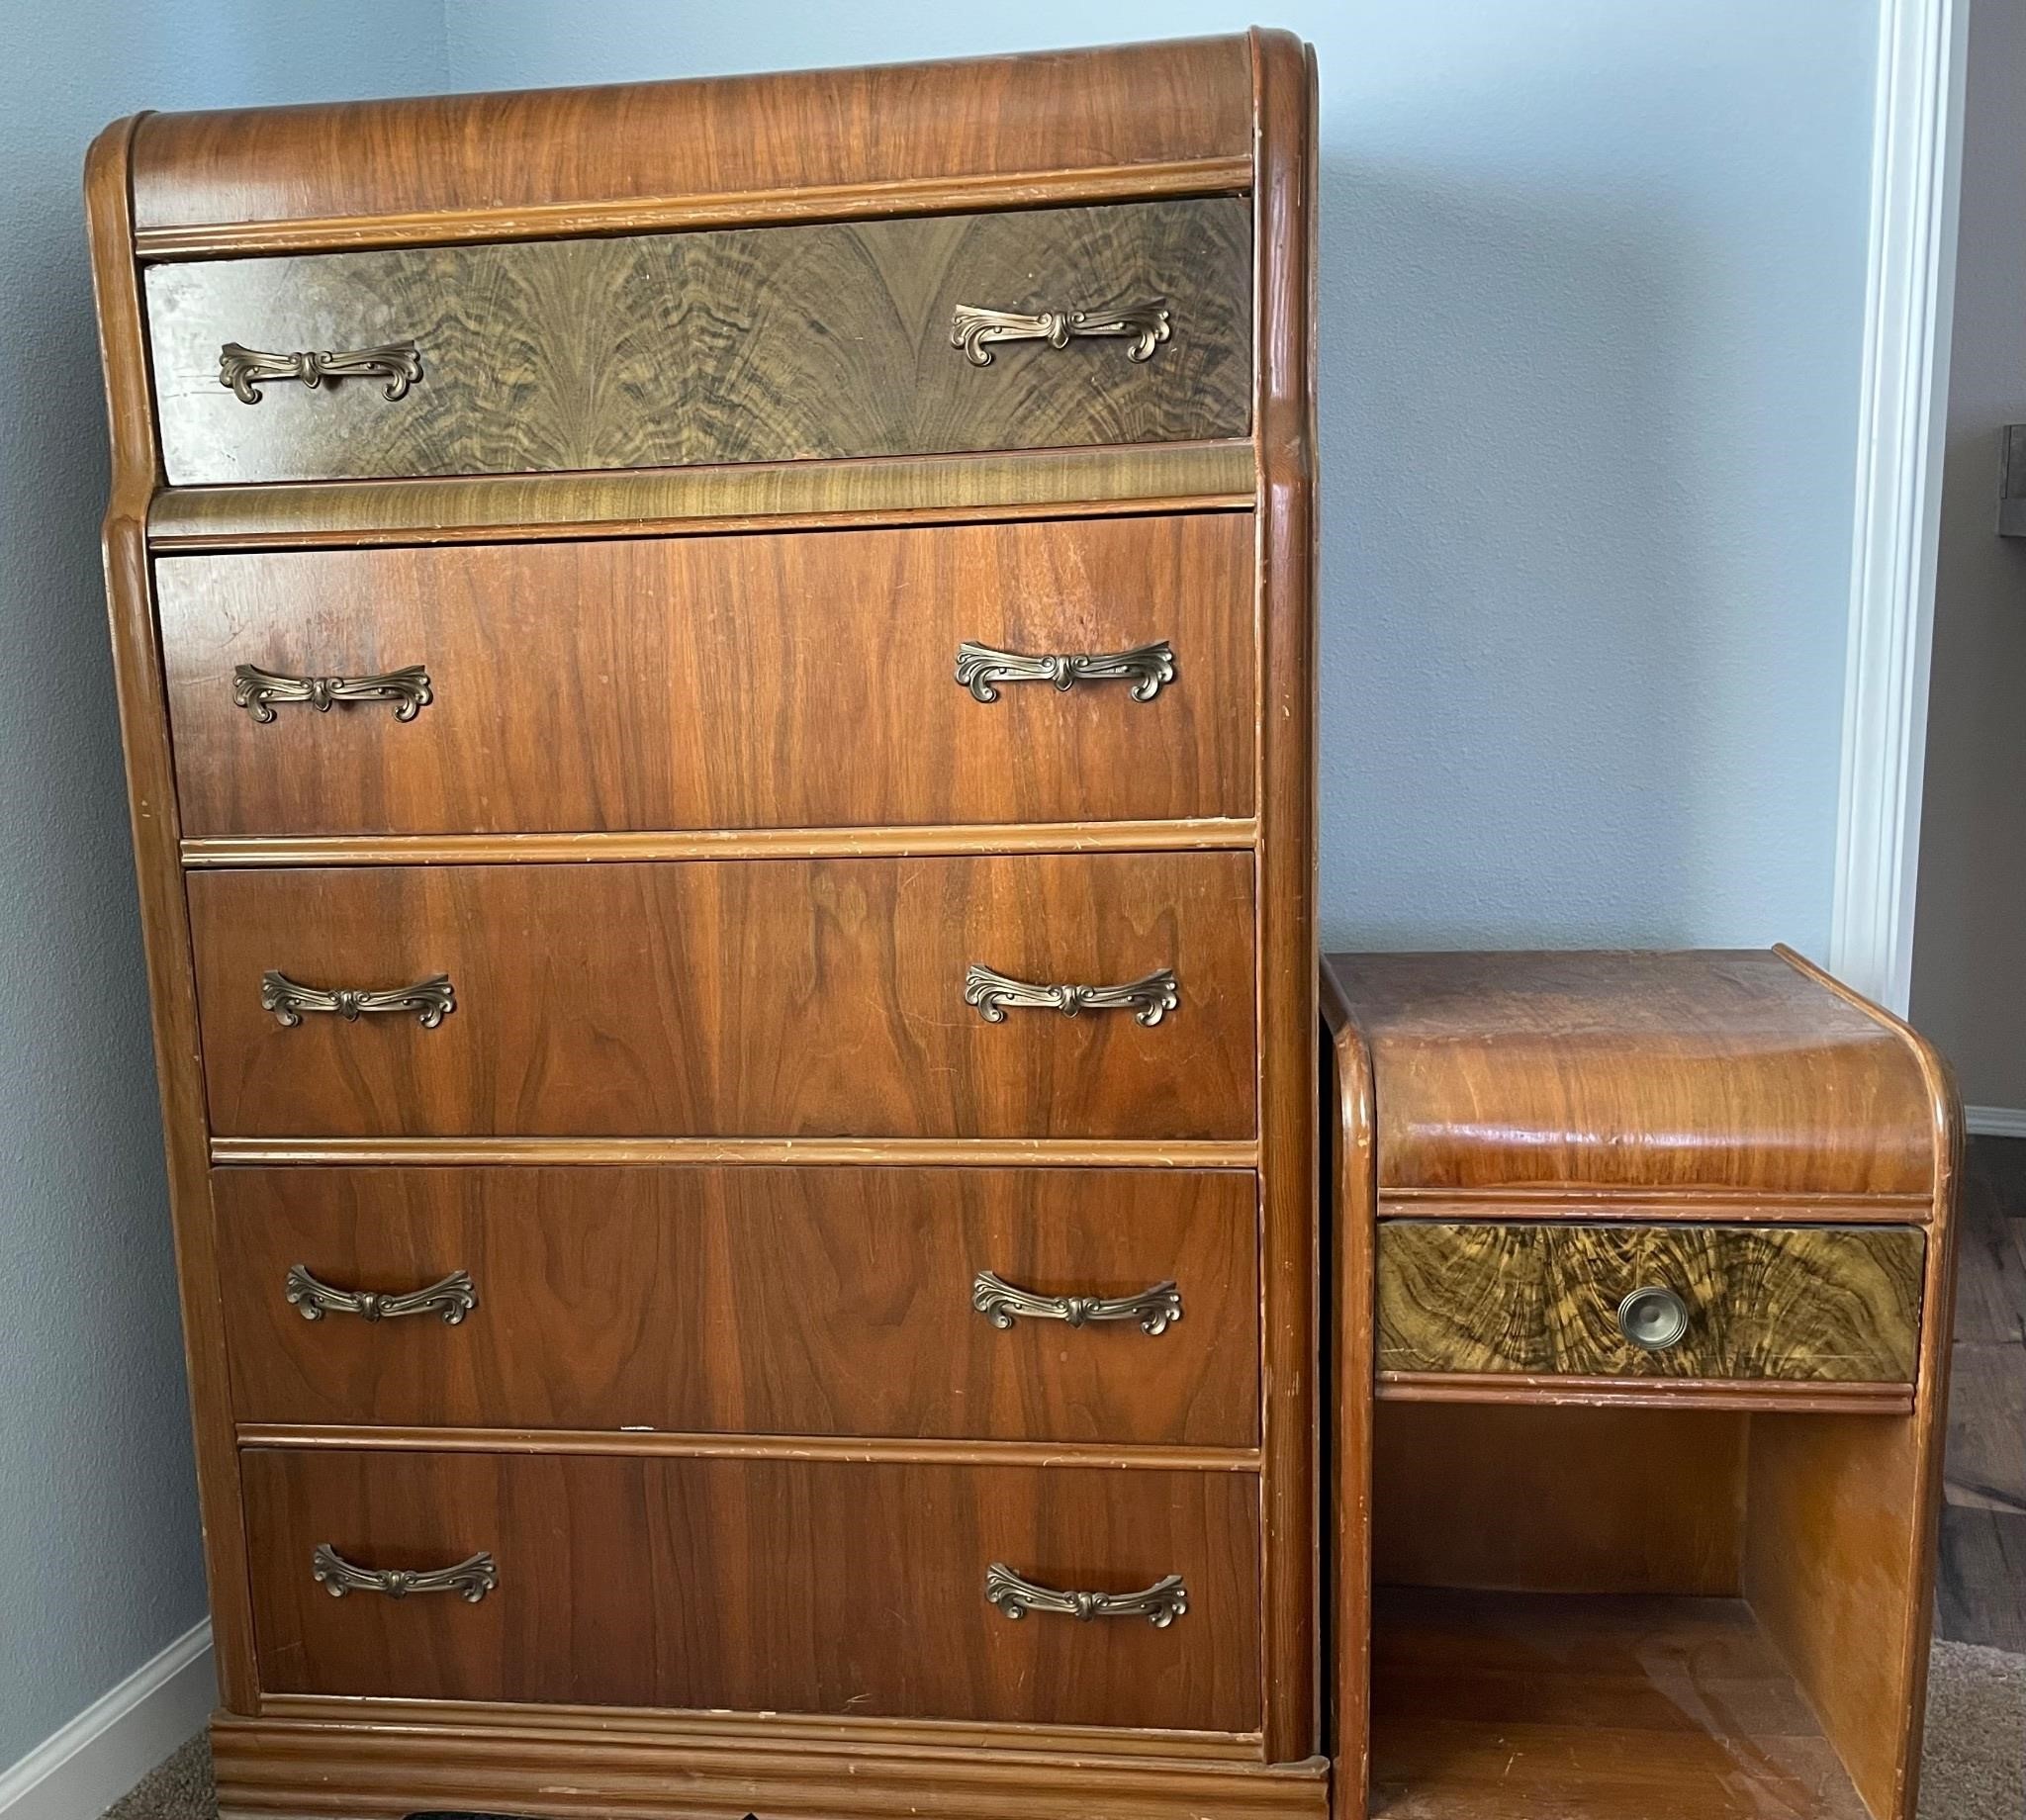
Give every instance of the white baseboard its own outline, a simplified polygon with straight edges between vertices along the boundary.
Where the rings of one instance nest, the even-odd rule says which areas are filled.
[[[95,1820],[167,1756],[202,1729],[218,1701],[210,1624],[207,1620],[191,1629],[0,1774],[0,1820]]]
[[[1966,1130],[1972,1135],[2026,1138],[2026,1110],[1999,1107],[1966,1106],[1963,1110]]]

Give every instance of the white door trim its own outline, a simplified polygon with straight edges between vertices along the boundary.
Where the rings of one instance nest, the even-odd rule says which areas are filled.
[[[1968,0],[1881,0],[1872,195],[1836,865],[1829,957],[1830,970],[1903,1016],[1909,996],[1938,521],[1953,300]]]

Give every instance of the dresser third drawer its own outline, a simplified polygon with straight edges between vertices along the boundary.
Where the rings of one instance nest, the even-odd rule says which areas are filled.
[[[1254,1177],[1236,1171],[848,1167],[224,1168],[213,1172],[223,1298],[237,1418],[249,1422],[808,1434],[1249,1446],[1257,1439],[1258,1330]]]
[[[1246,815],[1252,807],[1255,709],[1250,513],[652,540],[176,557],[157,563],[157,592],[182,824],[189,836],[707,829]]]
[[[264,1691],[1243,1731],[1258,1726],[1258,1481],[1251,1473],[652,1457],[340,1452],[255,1449],[242,1456],[255,1626]],[[1074,1592],[1098,1595],[1086,1619],[1057,1607]],[[423,1575],[389,1596],[387,1574]]]
[[[1251,855],[1217,853],[305,868],[192,873],[188,882],[212,1130],[221,1136],[788,1136],[1245,1138],[1255,1130]]]

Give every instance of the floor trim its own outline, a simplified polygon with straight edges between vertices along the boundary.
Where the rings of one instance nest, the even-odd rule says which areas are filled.
[[[1991,1106],[1967,1106],[1963,1108],[1966,1131],[1974,1136],[2026,1138],[2026,1110]]]
[[[0,1820],[82,1820],[102,1814],[170,1754],[202,1729],[218,1701],[211,1625],[208,1620],[194,1626],[0,1774]]]

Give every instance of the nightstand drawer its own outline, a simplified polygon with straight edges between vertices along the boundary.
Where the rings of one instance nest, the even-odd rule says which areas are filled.
[[[181,557],[157,563],[156,583],[182,825],[189,836],[705,830],[1244,816],[1251,812],[1257,736],[1249,512],[739,536]]]
[[[1255,1177],[1243,1171],[907,1168],[838,1165],[214,1169],[224,1309],[237,1419],[257,1423],[602,1430],[1249,1446],[1256,1444],[1259,1353]]]
[[[250,1449],[242,1459],[263,1691],[1248,1732],[1258,1724],[1258,1480],[1245,1472],[728,1458]],[[1059,1605],[1074,1593],[1095,1595],[1082,1618]]]
[[[1252,859],[1237,852],[301,868],[194,872],[188,881],[211,1127],[218,1136],[917,1137],[1248,1138],[1255,1129]]]
[[[1605,1225],[1547,1222],[1461,1224],[1404,1219],[1380,1223],[1377,1253],[1378,1368],[1381,1374],[1454,1373],[1910,1384],[1915,1373],[1925,1241],[1919,1229],[1904,1227]]]
[[[1250,415],[1250,202],[1239,196],[1069,209],[164,264],[145,271],[147,313],[165,467],[170,485],[606,469],[1203,439],[1246,434]]]

